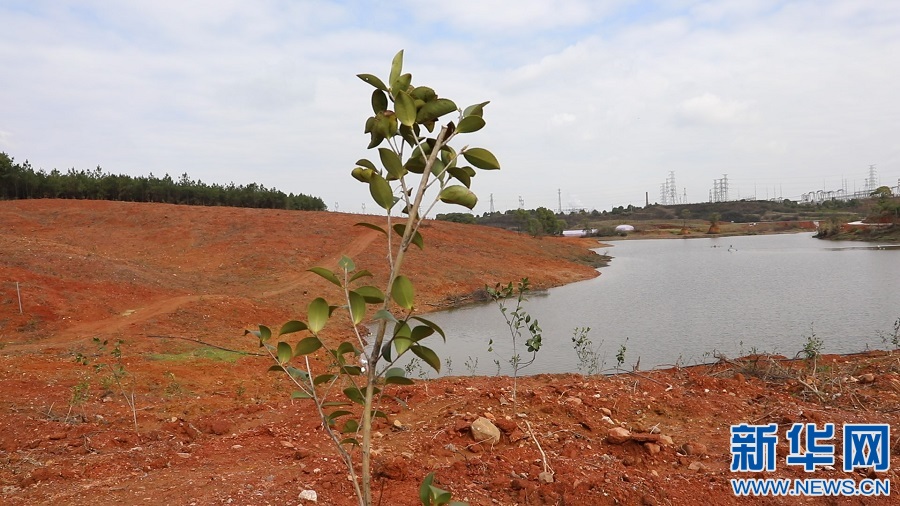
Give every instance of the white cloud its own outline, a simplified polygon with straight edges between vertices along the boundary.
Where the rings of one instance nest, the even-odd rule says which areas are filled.
[[[678,119],[688,124],[708,126],[718,126],[740,124],[752,121],[754,116],[748,104],[733,100],[726,100],[712,93],[705,93],[701,95],[692,97],[681,102],[677,108]]]

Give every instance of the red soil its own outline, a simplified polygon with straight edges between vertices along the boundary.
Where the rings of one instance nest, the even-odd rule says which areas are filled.
[[[0,203],[0,430],[0,504],[307,504],[297,498],[302,489],[316,490],[319,504],[353,504],[351,486],[309,403],[290,400],[290,386],[281,375],[266,372],[270,362],[242,330],[304,317],[305,306],[316,296],[336,297],[335,287],[307,270],[312,265],[333,268],[344,254],[383,281],[383,235],[352,224],[375,216],[83,201],[36,200]],[[723,361],[716,365],[604,377],[542,375],[518,380],[518,406],[511,406],[511,379],[452,377],[398,388],[392,393],[406,404],[386,404],[391,422],[376,425],[375,490],[383,505],[417,505],[417,486],[428,472],[436,472],[436,485],[473,504],[691,504],[794,503],[798,498],[734,498],[731,485],[729,425],[778,423],[782,434],[793,422],[897,424],[900,414],[900,359],[888,352],[875,352],[859,356],[822,358],[815,372],[807,362]],[[462,301],[485,285],[528,277],[538,289],[596,276],[596,270],[578,263],[595,243],[580,239],[535,238],[476,226],[431,221],[423,230],[427,255],[413,248],[404,270],[414,281],[420,306],[428,310]],[[117,363],[108,352],[120,340],[127,389],[133,385],[137,432],[128,405],[106,369],[96,371],[92,365]],[[788,445],[782,444],[777,471],[759,476],[863,479],[867,471],[820,470],[811,474],[783,463]],[[467,427],[478,415],[494,418],[504,435],[495,446],[474,444]],[[642,434],[657,430],[673,440],[654,446],[633,440],[615,445],[605,439],[612,423]],[[840,504],[891,504],[890,497],[805,501]],[[209,347],[180,338],[195,340],[249,354],[212,354]],[[541,451],[554,474],[554,484],[537,480],[544,467]],[[870,475],[895,480],[895,470]],[[102,353],[93,338],[110,342]],[[90,365],[73,361],[80,352]],[[335,329],[326,338],[345,337]]]

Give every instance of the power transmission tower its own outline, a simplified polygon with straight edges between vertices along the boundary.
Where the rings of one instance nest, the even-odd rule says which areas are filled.
[[[561,214],[562,214],[561,200],[561,189],[558,189],[558,213]]]
[[[518,197],[519,205],[519,209],[524,209],[525,205],[524,204],[524,200],[522,196],[520,196]]]
[[[335,212],[339,212],[339,203],[337,202],[335,202]]]
[[[494,204],[494,200],[492,192],[490,195],[490,213],[493,215],[495,211]]]

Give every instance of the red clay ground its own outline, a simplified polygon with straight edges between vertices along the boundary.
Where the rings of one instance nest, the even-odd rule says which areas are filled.
[[[270,363],[242,330],[260,323],[275,325],[301,317],[308,302],[322,293],[334,298],[333,286],[306,271],[311,266],[333,267],[343,253],[384,279],[377,267],[384,254],[380,233],[352,225],[371,216],[81,201],[36,200],[0,203],[0,487],[1,504],[311,504],[297,498],[301,490],[316,490],[319,505],[353,505],[351,486],[308,403],[290,400],[290,387],[282,376],[265,372]],[[427,472],[435,472],[437,484],[472,504],[716,504],[758,503],[891,504],[891,498],[736,498],[731,491],[729,425],[778,423],[782,434],[793,423],[887,423],[896,429],[900,411],[900,354],[875,352],[849,357],[824,357],[816,365],[757,358],[689,368],[624,374],[616,377],[540,376],[519,379],[517,409],[511,405],[511,379],[455,377],[416,383],[393,391],[407,405],[387,404],[391,424],[378,425],[375,490],[384,505],[415,505],[418,485]],[[592,244],[584,240],[539,239],[475,226],[436,222],[423,229],[428,257],[414,250],[406,267],[424,309],[442,307],[464,300],[485,285],[529,276],[534,287],[550,287],[597,275],[594,269],[571,261],[585,259]],[[784,463],[788,445],[780,444],[778,471],[749,477],[896,479],[895,473],[842,472],[840,450],[835,468],[808,474]],[[109,351],[121,339],[126,390],[134,386],[137,425],[108,368],[96,371],[94,365],[117,363]],[[495,446],[475,445],[467,428],[478,415],[494,419],[504,434]],[[617,425],[653,441],[668,435],[672,441],[610,443],[606,434]],[[541,484],[542,449],[556,482]],[[249,353],[232,354],[177,337]],[[110,341],[105,350],[99,350],[93,338]],[[23,311],[20,315],[15,282],[21,289]],[[89,365],[74,362],[80,352]],[[900,450],[892,439],[892,455]]]

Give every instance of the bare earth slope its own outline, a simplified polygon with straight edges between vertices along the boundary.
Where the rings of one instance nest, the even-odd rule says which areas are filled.
[[[270,364],[242,330],[260,323],[275,325],[304,316],[304,307],[316,296],[336,297],[335,287],[306,270],[315,265],[333,268],[344,254],[383,281],[384,236],[354,223],[381,220],[373,216],[86,201],[36,200],[0,202],[0,463],[0,504],[301,504],[300,490],[316,490],[321,505],[352,504],[352,490],[307,403],[290,401],[290,388],[280,376],[264,372]],[[768,360],[723,361],[713,366],[605,377],[541,376],[519,379],[519,406],[509,405],[512,383],[508,378],[447,378],[399,388],[393,393],[406,403],[384,406],[392,420],[377,427],[376,489],[384,505],[415,505],[421,477],[434,470],[438,485],[472,504],[695,504],[699,496],[710,504],[740,504],[729,489],[729,423],[778,423],[782,430],[795,422],[898,423],[900,360],[883,351],[860,357],[826,357],[816,365]],[[414,249],[404,270],[414,280],[420,306],[426,311],[466,300],[485,285],[527,277],[540,289],[596,276],[596,270],[581,263],[595,244],[585,240],[541,239],[475,226],[430,221],[422,231],[428,256]],[[496,446],[475,445],[468,432],[469,423],[481,415],[496,419],[504,435]],[[125,391],[134,393],[134,414],[104,365],[117,365],[109,350],[120,339]],[[651,440],[611,444],[606,435],[615,424]],[[838,465],[813,477],[863,479],[866,470],[843,473]],[[781,462],[773,477],[805,477],[806,473]],[[555,474],[555,483],[539,483],[538,475],[544,468],[541,450]],[[840,504],[891,504],[891,498],[852,498]],[[758,498],[756,503],[789,504],[798,499]],[[894,470],[871,476],[894,479]],[[110,343],[101,351],[93,338]],[[80,352],[89,365],[74,362]],[[652,430],[673,438],[663,442]],[[536,437],[527,435],[527,419]]]

